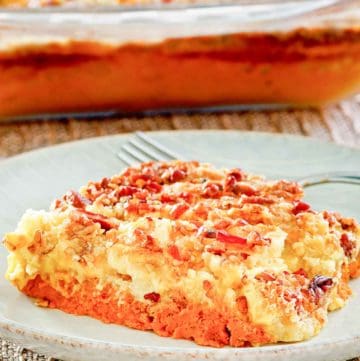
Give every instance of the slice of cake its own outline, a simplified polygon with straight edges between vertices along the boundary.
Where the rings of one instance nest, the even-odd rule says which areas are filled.
[[[317,212],[301,200],[304,193],[297,183],[285,181],[268,181],[237,169],[215,169],[210,164],[175,161],[166,163],[147,163],[132,167],[113,177],[90,183],[78,192],[72,190],[53,203],[50,211],[27,211],[21,220],[16,231],[5,236],[4,243],[10,252],[6,277],[22,292],[36,299],[41,306],[60,309],[69,313],[94,317],[105,322],[120,324],[142,330],[152,330],[160,335],[192,340],[199,344],[218,347],[226,345],[243,346],[304,340],[317,334],[326,322],[328,311],[342,307],[351,293],[348,283],[350,277],[360,276],[360,228],[354,220],[329,212]]]

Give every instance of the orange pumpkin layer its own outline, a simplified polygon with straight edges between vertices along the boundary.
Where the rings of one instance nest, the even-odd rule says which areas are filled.
[[[119,303],[112,286],[105,287],[100,293],[96,288],[98,282],[89,280],[81,286],[81,290],[66,298],[38,276],[33,280],[29,281],[22,291],[28,296],[47,301],[50,308],[56,308],[75,315],[87,315],[98,319],[104,322],[124,325],[141,330],[152,330],[160,336],[170,336],[176,338],[193,340],[198,344],[217,347],[228,345],[240,347],[250,344],[262,344],[271,342],[271,338],[260,326],[252,324],[248,319],[246,300],[242,298],[240,307],[237,315],[216,310],[188,302],[184,296],[176,292],[171,296],[172,302],[161,302],[158,306],[155,300],[143,302],[136,301],[130,294],[125,296],[126,303]]]
[[[62,44],[29,45],[0,53],[0,117],[49,112],[95,111],[107,110],[128,111],[177,107],[195,107],[249,103],[280,103],[304,105],[318,105],[333,101],[360,89],[360,30],[312,30],[296,31],[288,34],[236,34],[220,36],[210,36],[165,40],[157,44],[140,44],[108,45],[99,42],[73,41]]]

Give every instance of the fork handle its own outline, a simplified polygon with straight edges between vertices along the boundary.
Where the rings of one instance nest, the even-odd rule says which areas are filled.
[[[297,182],[305,188],[310,187],[316,185],[328,183],[338,183],[349,184],[360,185],[360,173],[356,174],[357,173],[343,172],[331,172],[327,173],[324,173],[302,178]]]

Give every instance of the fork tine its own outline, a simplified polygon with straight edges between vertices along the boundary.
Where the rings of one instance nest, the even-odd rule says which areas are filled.
[[[136,149],[131,146],[132,145],[126,144],[122,146],[122,151],[126,153],[128,157],[129,156],[132,157],[134,160],[141,163],[142,162],[146,162],[150,159]]]
[[[129,166],[134,165],[134,159],[129,157],[126,153],[119,152],[118,154],[117,152],[117,156],[125,165]]]
[[[168,157],[169,160],[176,159],[181,159],[184,158],[180,156],[174,152],[170,150],[169,149],[158,142],[152,139],[146,135],[142,132],[136,132],[135,135],[144,142],[163,154]]]
[[[128,142],[135,148],[140,152],[149,158],[149,160],[153,160],[157,161],[162,160],[164,159],[162,155],[161,156],[159,152],[154,152],[151,148],[147,147],[149,146],[141,140],[140,142],[135,139],[130,139]]]
[[[135,163],[139,163],[146,162],[152,160],[158,161],[159,160],[164,160],[181,159],[182,157],[167,148],[158,142],[152,139],[146,135],[142,132],[135,132],[136,139],[129,139],[127,143],[121,147],[122,152],[117,154],[118,158],[127,165],[130,166]]]

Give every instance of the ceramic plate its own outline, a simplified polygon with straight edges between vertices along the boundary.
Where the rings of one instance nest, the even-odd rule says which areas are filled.
[[[150,332],[143,332],[116,325],[108,325],[87,317],[76,317],[54,310],[39,308],[5,281],[2,276],[0,283],[0,334],[38,352],[67,360],[95,361],[110,360],[133,361],[137,360],[150,361],[172,360],[177,361],[202,360],[253,361],[292,360],[332,361],[349,359],[360,355],[360,300],[358,295],[351,298],[347,307],[330,315],[328,324],[318,336],[306,342],[251,348],[225,348],[219,349],[198,346],[191,342],[160,337]],[[320,172],[337,170],[350,171],[360,170],[360,151],[300,137],[230,131],[183,131],[150,133],[152,137],[181,154],[186,158],[212,162],[218,166],[239,167],[249,171],[258,172],[274,178],[289,177],[294,178]],[[127,135],[91,139],[43,149],[0,162],[0,234],[14,229],[19,218],[27,208],[47,208],[52,200],[71,188],[76,188],[91,179],[97,179],[117,173],[124,167],[116,155],[127,140]],[[360,187],[353,185],[333,185],[317,186],[306,190],[306,199],[316,209],[333,209],[360,219]],[[6,267],[6,250],[0,245],[0,273],[4,274]],[[360,293],[360,279],[351,283],[354,293]]]

